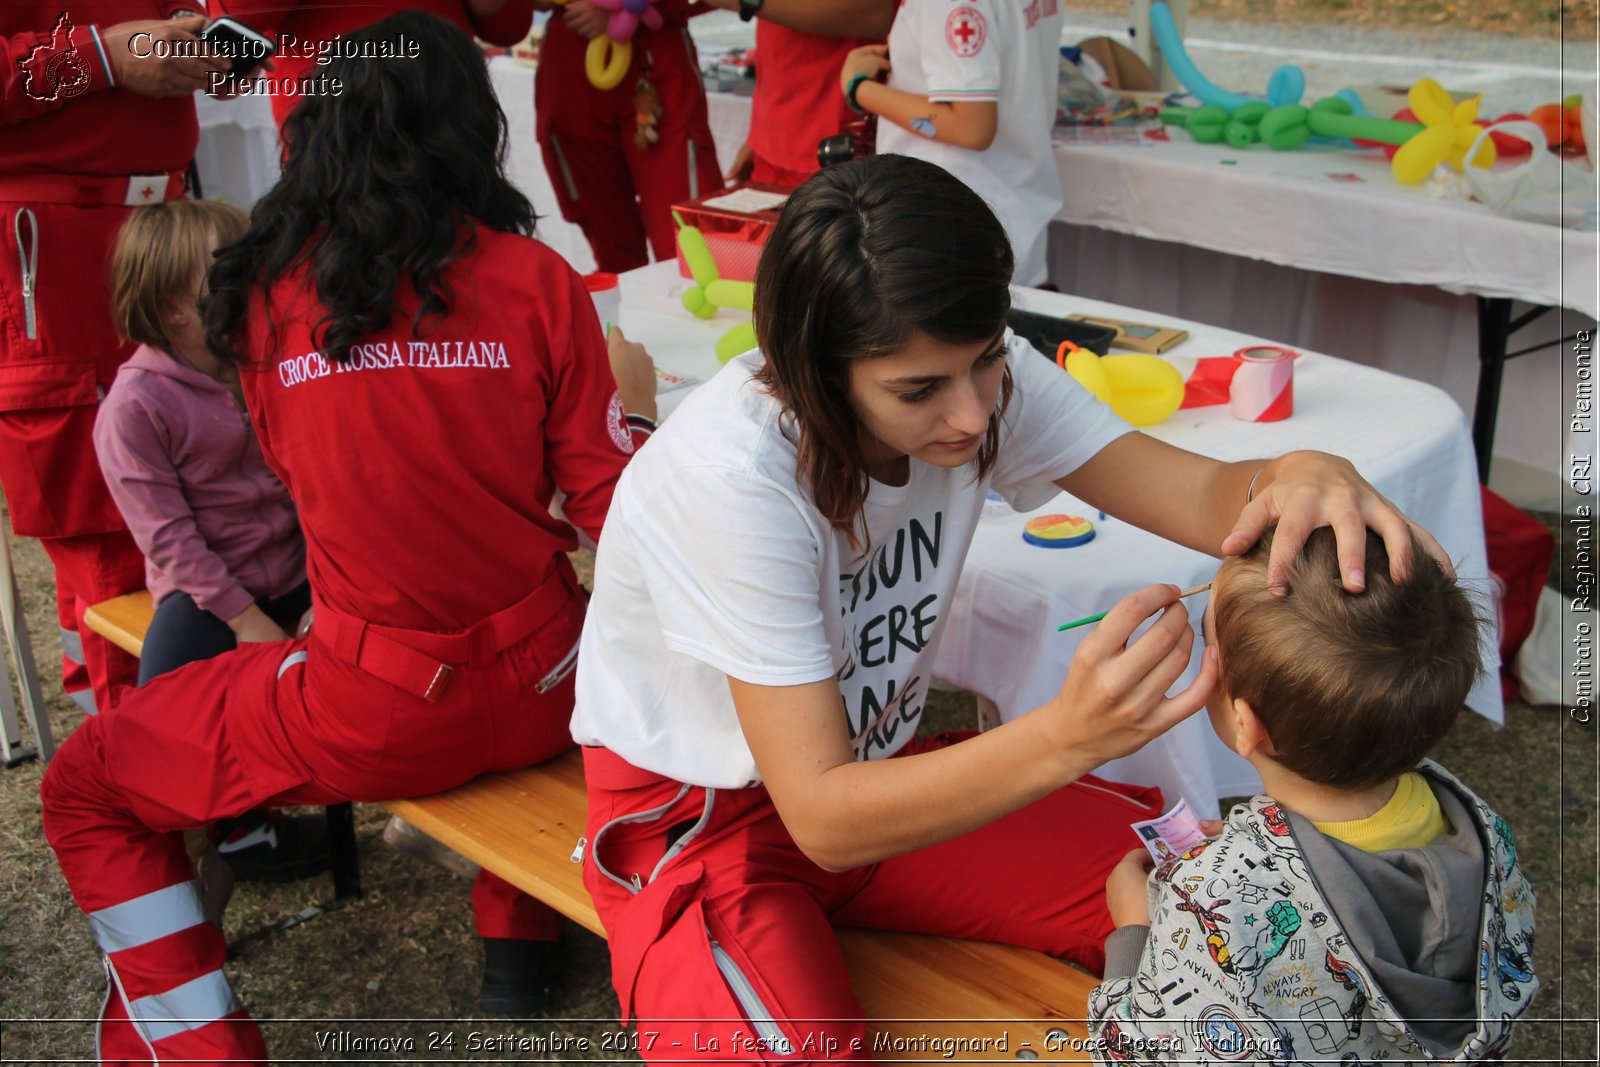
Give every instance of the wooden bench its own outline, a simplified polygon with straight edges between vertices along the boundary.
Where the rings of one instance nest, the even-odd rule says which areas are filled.
[[[136,658],[141,656],[145,637],[155,612],[149,591],[142,590],[90,606],[85,612],[86,626]],[[355,835],[352,804],[341,803],[325,807],[329,835],[330,861],[336,898],[342,899],[360,896],[359,861]]]
[[[1096,978],[1040,953],[983,942],[840,927],[838,932],[858,1000],[869,1018],[877,1059],[938,1063],[971,1059],[1058,1062],[1087,1059],[1079,1050],[1086,1033],[1082,1019]],[[384,806],[418,829],[503,878],[599,936],[606,936],[582,882],[581,865],[571,859],[585,828],[587,804],[580,753],[575,750],[535,767],[482,776],[453,790],[418,799],[390,801]],[[958,1042],[951,1057],[941,1055],[942,1042]]]
[[[868,1017],[874,1059],[934,1063],[968,1060],[1062,1062],[1085,1060],[1083,1016],[1095,977],[1040,953],[991,943],[913,934],[840,928],[838,933],[857,997]],[[582,882],[582,868],[571,857],[586,828],[587,800],[578,750],[534,767],[483,776],[454,789],[427,797],[386,802],[385,807],[434,839],[503,878],[600,937],[606,935]],[[96,605],[85,613],[90,628],[137,656],[152,614],[149,593],[141,592]],[[350,831],[351,884],[355,886],[353,824]]]

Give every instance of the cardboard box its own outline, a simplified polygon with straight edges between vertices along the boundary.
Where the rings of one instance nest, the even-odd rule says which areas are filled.
[[[694,226],[702,232],[722,280],[754,281],[760,253],[778,219],[783,200],[793,191],[792,187],[765,183],[746,183],[739,186],[675,205],[673,209],[684,225]],[[685,277],[692,276],[680,250],[678,256],[680,273]]]

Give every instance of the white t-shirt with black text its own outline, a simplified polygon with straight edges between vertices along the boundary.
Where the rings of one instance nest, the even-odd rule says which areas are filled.
[[[1057,491],[1054,480],[1066,476],[1130,427],[1020,339],[1010,341],[1007,355],[1015,383],[990,480],[976,482],[974,464],[951,470],[910,458],[907,485],[871,483],[864,511],[871,548],[866,556],[826,522],[796,479],[796,448],[781,406],[750,376],[761,364],[756,351],[737,358],[686,400],[630,463],[619,480],[598,549],[592,597],[580,645],[572,735],[579,744],[605,746],[631,764],[680,781],[716,788],[740,788],[761,779],[733,707],[726,676],[765,686],[793,686],[836,677],[857,759],[889,756],[911,739],[929,691],[937,643],[990,484],[1020,510],[1039,507]]]
[[[938,164],[960,178],[989,203],[1010,236],[1016,261],[1015,282],[1035,286],[1046,279],[1046,230],[1064,203],[1050,135],[1055,117],[1063,16],[1060,0],[903,0],[888,37],[891,67],[889,86],[928,97],[933,102],[988,101],[998,104],[998,127],[993,143],[982,152],[933,141],[928,136],[880,119],[877,135],[878,151],[912,156]]]

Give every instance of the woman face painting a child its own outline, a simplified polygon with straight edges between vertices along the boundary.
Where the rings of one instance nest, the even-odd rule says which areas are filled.
[[[1158,792],[1085,778],[1098,765],[1133,751],[1201,707],[1216,676],[1211,655],[1187,690],[1166,694],[1188,666],[1195,638],[1174,586],[1150,586],[1124,599],[1080,646],[1054,699],[970,741],[914,740],[949,600],[989,488],[1026,510],[1064,489],[1093,506],[1202,552],[1239,553],[1275,518],[1274,584],[1311,528],[1335,525],[1348,588],[1361,588],[1362,530],[1380,531],[1401,574],[1409,564],[1408,523],[1343,461],[1317,452],[1225,465],[1137,434],[1004,329],[1013,259],[1003,229],[978,197],[940,167],[892,154],[828,168],[792,195],[760,261],[755,312],[761,350],[738,358],[686,402],[621,477],[597,557],[595,591],[582,640],[573,736],[584,745],[591,814],[584,878],[609,932],[621,1008],[677,1057],[720,1027],[762,1034],[762,1058],[809,1047],[862,1056],[864,1028],[831,923],[1000,940],[1065,957],[1097,971],[1110,922],[1100,887],[1126,848],[1119,827],[1160,812]],[[721,1054],[749,1060],[749,1048],[728,1040]]]

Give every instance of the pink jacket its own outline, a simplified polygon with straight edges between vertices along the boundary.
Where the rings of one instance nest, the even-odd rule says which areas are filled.
[[[201,608],[226,621],[243,611],[257,598],[283,595],[305,580],[305,544],[288,491],[266,464],[246,412],[225,387],[172,355],[142,345],[120,369],[96,417],[93,440],[105,480],[147,562],[146,583],[157,603],[176,589],[190,594]]]

